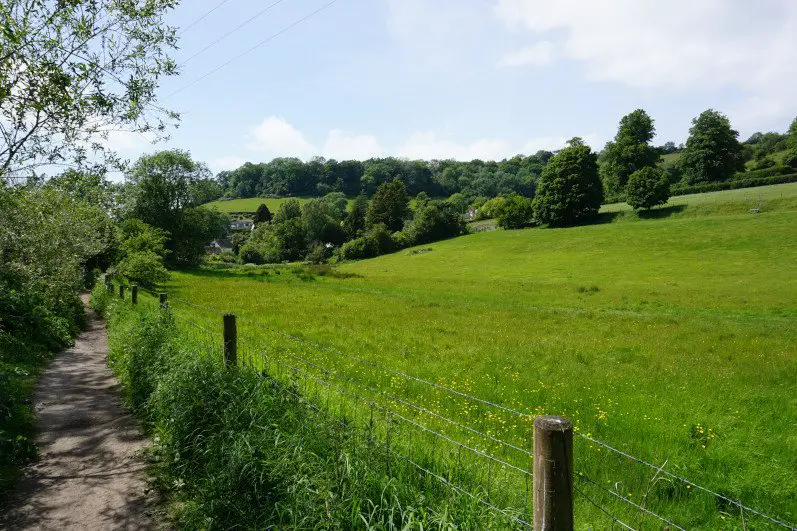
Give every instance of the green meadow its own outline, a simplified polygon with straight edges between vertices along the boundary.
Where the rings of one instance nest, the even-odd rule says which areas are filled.
[[[278,210],[279,206],[289,198],[242,198],[244,199],[221,200],[208,203],[206,206],[217,209],[222,212],[249,212],[254,213],[261,204],[266,204],[270,211],[274,213]],[[302,203],[308,201],[308,198],[296,198]]]
[[[285,338],[288,334],[533,415],[554,414],[572,418],[577,431],[786,522],[797,523],[797,184],[676,197],[667,206],[639,215],[620,205],[605,205],[599,224],[572,228],[482,232],[365,261],[343,264],[332,270],[291,266],[177,272],[167,286],[176,313],[216,327],[221,317],[181,301],[238,314],[241,337],[270,351],[282,350],[374,386],[516,446],[531,448],[529,420],[362,364],[342,355]],[[578,528],[608,528],[612,524],[586,499],[586,495],[635,527],[662,528],[663,524],[618,498],[618,494],[689,529],[767,529],[772,523],[576,436],[575,467],[579,480],[576,509]],[[527,468],[529,461],[477,436],[450,427],[451,435]],[[505,489],[522,488],[515,480],[506,479]]]

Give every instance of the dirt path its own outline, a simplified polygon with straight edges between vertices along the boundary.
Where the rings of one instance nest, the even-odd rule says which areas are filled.
[[[8,513],[0,517],[0,529],[154,529],[148,514],[144,462],[136,455],[147,443],[133,417],[121,406],[119,386],[106,364],[108,348],[105,324],[89,311],[87,329],[77,337],[75,346],[59,354],[40,380],[36,396],[38,442],[41,454],[40,460],[28,468],[15,494],[10,501]]]

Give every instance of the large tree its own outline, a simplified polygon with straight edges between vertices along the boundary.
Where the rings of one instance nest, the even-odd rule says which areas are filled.
[[[598,171],[596,154],[586,145],[579,138],[570,141],[568,146],[554,156],[543,169],[533,203],[534,215],[537,222],[553,226],[567,226],[590,220],[596,216],[603,200],[603,191]]]
[[[644,110],[638,109],[620,119],[618,130],[613,142],[608,142],[600,159],[600,174],[607,194],[613,196],[623,192],[628,179],[631,174],[643,168],[655,166],[660,158],[659,150],[649,144],[655,134],[654,122]]]
[[[178,263],[196,263],[208,242],[225,234],[229,226],[229,217],[217,211],[199,206],[202,199],[196,195],[195,183],[208,177],[209,171],[204,164],[195,162],[187,151],[173,150],[142,156],[134,165],[126,177],[129,196],[128,217],[137,219],[167,232],[169,236],[167,247],[170,252],[169,259]]]
[[[4,0],[0,5],[0,157],[0,180],[26,177],[43,165],[80,165],[118,161],[103,140],[116,131],[151,132],[159,136],[177,115],[158,106],[155,92],[161,77],[177,74],[175,62],[168,55],[176,45],[175,30],[164,22],[165,14],[177,4],[177,0],[97,0],[85,1],[43,0]]]
[[[684,173],[684,178],[688,184],[722,181],[730,179],[734,173],[743,169],[744,165],[743,147],[738,140],[738,132],[732,129],[729,119],[721,113],[709,108],[692,121],[692,127],[679,163]]]
[[[402,229],[404,221],[409,215],[409,200],[404,182],[397,178],[389,182],[381,184],[376,191],[368,208],[366,218],[366,223],[369,228],[379,224],[384,224],[390,231],[398,231]]]

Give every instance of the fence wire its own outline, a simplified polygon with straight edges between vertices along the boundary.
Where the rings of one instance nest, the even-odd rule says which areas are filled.
[[[258,354],[268,363],[273,362],[291,371],[294,378],[298,373],[338,393],[390,414],[414,428],[487,460],[520,473],[527,478],[531,478],[531,472],[454,439],[391,410],[387,407],[336,386],[320,377],[268,354],[261,349],[243,348],[241,362],[254,368]],[[449,394],[527,419],[534,419],[531,414],[466,393],[441,384],[387,367],[379,363],[346,353],[337,349],[279,330],[261,323],[238,317],[238,321],[269,332],[284,338],[384,372],[405,380],[413,381]],[[220,354],[223,350],[221,319],[222,311],[169,295],[169,309],[175,320],[187,330],[193,330],[192,340],[199,343],[206,342],[211,353]],[[532,457],[532,452],[437,413],[427,408],[390,394],[382,390],[285,350],[283,354],[307,366],[322,372],[326,377],[334,377],[451,425],[520,453],[526,457]],[[639,464],[646,466],[665,476],[690,486],[785,529],[797,530],[794,526],[714,491],[580,432],[575,431],[579,437]],[[606,492],[622,502],[676,529],[683,530],[679,525],[579,473],[578,478]],[[574,484],[574,489],[589,502],[618,525],[626,529],[634,529],[596,503]],[[484,500],[478,499],[483,503],[519,524],[529,526],[528,522],[503,511]],[[202,318],[180,306],[207,312],[218,318],[217,324]],[[139,301],[145,300],[146,304],[153,305],[157,302],[140,297],[142,291],[157,299],[160,294],[143,287],[139,287]],[[445,478],[420,466],[405,456],[398,456],[433,477],[446,482]],[[306,398],[304,402],[320,413],[325,409]],[[302,396],[286,388],[288,393],[300,400]],[[247,340],[239,337],[239,345],[246,345]],[[476,498],[472,493],[466,492],[468,496]]]

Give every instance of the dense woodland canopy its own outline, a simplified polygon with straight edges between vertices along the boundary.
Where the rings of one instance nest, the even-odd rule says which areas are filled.
[[[499,161],[410,160],[391,157],[341,161],[317,157],[305,162],[297,158],[285,157],[262,163],[247,163],[235,170],[222,172],[217,175],[218,189],[207,190],[228,198],[303,196],[320,197],[333,192],[341,192],[350,197],[364,194],[370,198],[381,184],[397,179],[403,181],[410,197],[422,192],[431,197],[447,197],[458,192],[470,200],[516,194],[533,199],[544,168],[556,152],[539,151],[531,156],[520,155]],[[780,171],[768,171],[766,176],[797,172],[791,164],[794,154],[777,159],[772,156],[787,150],[797,150],[790,133],[756,133],[742,143],[726,116],[710,108],[695,119],[686,143],[678,146],[672,141],[656,147],[652,143],[655,133],[654,121],[643,109],[638,109],[620,119],[617,135],[598,153],[599,170],[606,200],[624,199],[626,183],[634,172],[650,166],[662,166],[671,185],[690,185],[723,182],[738,176],[744,169],[761,170],[778,167]],[[679,163],[663,162],[662,155],[680,156]]]

